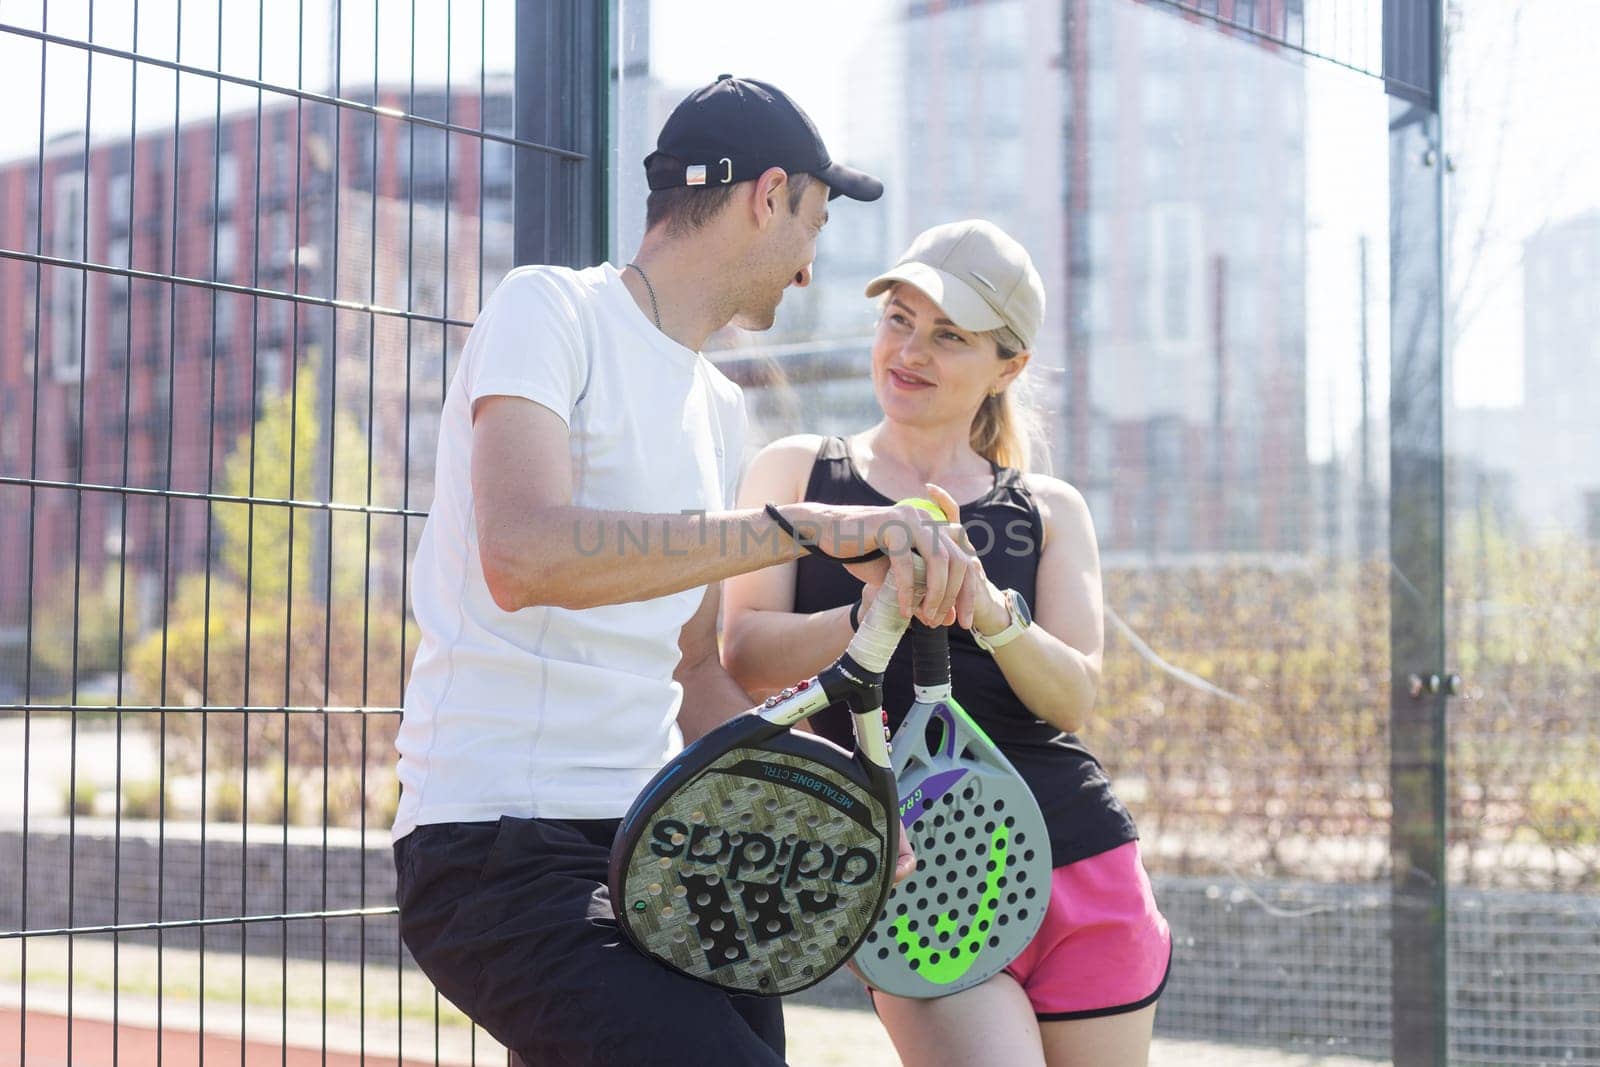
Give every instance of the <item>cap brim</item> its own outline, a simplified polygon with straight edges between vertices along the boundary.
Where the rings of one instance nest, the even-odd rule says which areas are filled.
[[[971,286],[956,276],[923,263],[913,261],[900,264],[874,279],[866,286],[865,295],[870,298],[879,295],[898,282],[910,284],[922,291],[961,329],[976,332],[990,331],[1006,325],[1004,318]]]
[[[816,177],[829,186],[829,200],[842,195],[858,201],[868,202],[875,201],[881,197],[884,188],[881,180],[839,163],[830,163],[827,167],[815,172]]]

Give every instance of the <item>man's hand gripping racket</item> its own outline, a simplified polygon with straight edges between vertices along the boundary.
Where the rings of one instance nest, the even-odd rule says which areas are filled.
[[[882,708],[881,676],[908,623],[899,611],[896,579],[891,571],[845,653],[834,664],[701,737],[671,761],[645,786],[620,825],[611,856],[609,887],[614,913],[624,934],[642,952],[684,973],[735,992],[780,996],[817,984],[852,956],[881,912],[892,882],[900,835]],[[845,702],[853,716],[855,755],[812,734],[790,730],[794,724],[834,703]],[[919,581],[923,562],[913,560]]]

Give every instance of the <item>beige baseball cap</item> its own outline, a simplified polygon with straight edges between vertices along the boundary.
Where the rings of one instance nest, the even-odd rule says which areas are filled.
[[[893,268],[869,282],[864,294],[875,297],[901,281],[916,286],[937,304],[957,326],[978,333],[1006,328],[1026,351],[1032,347],[1042,323],[1045,304],[1044,286],[1026,250],[997,226],[985,220],[973,219],[933,226],[918,236]]]

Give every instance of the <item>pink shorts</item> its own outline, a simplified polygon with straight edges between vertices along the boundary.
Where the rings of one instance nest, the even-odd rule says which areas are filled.
[[[1157,908],[1136,840],[1054,870],[1051,896],[1044,921],[1035,938],[1007,970],[1023,987],[1040,1021],[1058,1021],[1131,1012],[1153,1004],[1165,986],[1171,959],[1171,938],[1167,922]]]

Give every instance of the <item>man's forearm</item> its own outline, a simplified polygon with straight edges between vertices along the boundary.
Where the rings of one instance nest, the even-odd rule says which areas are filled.
[[[538,604],[576,609],[650,599],[694,588],[795,558],[805,551],[760,510],[674,514],[607,512],[569,506],[544,508],[503,528],[480,530],[479,543],[486,578],[497,603],[507,611]]]

